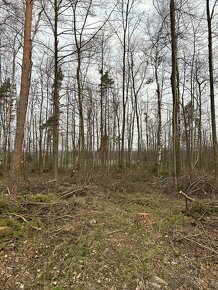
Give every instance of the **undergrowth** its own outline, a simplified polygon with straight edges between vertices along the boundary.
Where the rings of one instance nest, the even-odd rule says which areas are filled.
[[[101,191],[95,188],[86,186],[82,189],[83,195],[77,194],[81,192],[81,185],[77,191],[75,186],[71,188],[62,188],[57,192],[50,191],[45,194],[41,192],[17,195],[17,197],[7,196],[3,194],[0,197],[0,250],[2,254],[0,258],[0,270],[2,274],[0,289],[27,289],[63,290],[126,289],[131,290],[152,289],[152,279],[157,276],[162,278],[166,285],[165,289],[179,289],[182,285],[186,289],[200,289],[203,275],[207,273],[207,266],[209,262],[210,269],[215,269],[214,256],[216,248],[203,239],[206,232],[213,239],[214,230],[212,217],[217,214],[217,208],[203,200],[196,202],[187,212],[183,201],[179,197],[163,195],[160,191],[154,192],[153,187],[142,191],[130,191],[110,192],[106,189]],[[211,282],[216,276],[215,271],[207,282],[205,289],[216,289],[211,287]],[[194,283],[184,269],[193,270],[195,278]],[[211,258],[204,261],[205,251],[209,251]],[[196,255],[196,237],[200,237],[198,251]],[[205,224],[200,224],[199,215],[204,218],[211,217],[204,220]],[[186,277],[187,282],[183,282],[183,272]],[[193,213],[197,213],[196,220]],[[177,279],[179,272],[181,279]],[[155,279],[160,283],[161,279]]]

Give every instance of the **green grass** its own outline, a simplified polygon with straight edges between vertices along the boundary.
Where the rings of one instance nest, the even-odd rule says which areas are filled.
[[[214,214],[218,212],[218,207],[212,207],[209,205],[208,205],[201,201],[197,201],[194,205],[192,209],[190,210],[193,212],[195,212],[201,215],[210,215]]]
[[[20,206],[21,201],[19,197],[9,196],[4,194],[0,194],[0,214],[11,212],[19,212],[21,209],[21,204]]]
[[[58,199],[57,195],[56,195],[52,193],[46,194],[47,195],[38,193],[33,195],[28,195],[27,200],[27,201],[32,202],[51,203],[57,201]]]

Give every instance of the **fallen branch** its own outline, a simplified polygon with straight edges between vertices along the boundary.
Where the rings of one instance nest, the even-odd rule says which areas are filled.
[[[62,198],[67,198],[68,196],[68,198],[72,196],[80,193],[80,194],[87,188],[82,187],[84,188],[79,188],[72,191],[65,192],[63,193],[59,193],[59,196],[60,194]]]
[[[24,217],[15,213],[11,213],[7,215],[11,216],[11,215],[16,217],[20,219],[26,223],[32,228],[39,231],[42,229],[40,228],[39,228],[30,224],[30,222]]]
[[[73,188],[67,190],[67,191],[59,193],[59,195],[63,198],[71,197],[72,196],[78,194],[83,194],[85,190],[87,190],[93,188],[98,188],[98,186],[84,186],[82,187],[73,189]]]
[[[202,176],[201,176],[191,184],[190,185],[187,190],[188,192],[192,192],[192,189],[196,188],[196,187],[201,181],[206,179],[207,175],[206,174]]]
[[[194,240],[184,236],[180,234],[179,234],[182,238],[188,241],[196,244],[200,247],[210,251],[217,255],[218,255],[218,251],[215,250],[200,243]]]
[[[188,208],[188,201],[193,202],[197,201],[195,199],[190,197],[185,193],[181,191],[179,191],[179,195],[180,193],[184,198],[185,196],[186,208],[187,210]]]
[[[22,206],[35,205],[48,206],[55,205],[53,206],[58,205],[63,204],[60,202],[22,202],[21,204]]]
[[[181,194],[187,199],[192,202],[195,202],[195,199],[190,197],[185,193],[181,191],[179,193]]]

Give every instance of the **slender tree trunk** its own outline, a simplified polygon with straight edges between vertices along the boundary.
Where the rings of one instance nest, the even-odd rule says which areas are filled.
[[[84,157],[85,145],[85,137],[84,126],[83,107],[82,93],[81,84],[80,74],[81,64],[80,48],[77,48],[77,52],[78,60],[76,75],[77,83],[78,103],[79,103],[79,146],[80,154],[79,163],[81,163],[81,161]]]
[[[64,167],[67,169],[69,165],[70,161],[69,152],[69,138],[70,140],[69,135],[69,115],[70,117],[69,110],[70,112],[69,108],[70,100],[69,90],[67,93],[67,106],[66,111],[67,109],[66,114],[66,134],[65,149],[63,150],[65,150],[64,154],[65,156],[64,160],[65,159]]]
[[[103,109],[105,108],[103,100],[104,96],[103,91],[103,84],[104,66],[104,62],[103,55],[104,57],[103,50],[103,46],[102,44],[101,59],[102,57],[101,64],[101,69],[100,73],[101,75],[100,92],[100,139],[101,137],[100,146],[100,151],[101,165],[103,169],[105,165],[105,150],[104,133],[104,126],[105,120],[103,120],[104,116],[104,114]]]
[[[212,137],[214,156],[214,164],[216,181],[218,181],[218,146],[217,142],[216,125],[215,101],[214,86],[214,82],[213,63],[213,53],[212,34],[212,16],[213,16],[210,11],[210,5],[209,0],[206,0],[207,15],[208,31],[208,43],[209,63],[209,67],[210,87],[210,92],[211,112],[211,117],[212,133]]]
[[[126,119],[126,101],[127,97],[126,82],[126,67],[127,47],[127,41],[128,25],[128,21],[130,9],[130,1],[128,0],[126,4],[125,10],[125,15],[123,19],[123,45],[122,68],[122,101],[123,117],[122,124],[121,143],[121,170],[123,173],[124,167],[125,139]],[[122,2],[122,9],[124,9],[124,2]]]
[[[122,124],[121,149],[121,169],[123,173],[124,165],[124,158],[125,142],[125,138],[126,120],[126,89],[125,91],[126,86],[125,81],[126,83],[126,31],[124,34],[124,41],[123,50],[124,48],[123,55],[123,65],[122,87],[122,99],[123,117]]]
[[[161,93],[159,80],[158,75],[158,55],[156,55],[155,72],[156,87],[157,97],[157,105],[158,121],[157,140],[157,163],[158,175],[160,178],[161,170],[162,152],[162,130],[162,114],[161,110],[162,104],[162,98]]]
[[[53,103],[53,117],[54,115],[53,124],[53,163],[54,177],[57,181],[58,177],[58,170],[59,144],[59,103],[58,82],[58,30],[58,26],[57,28],[58,22],[58,5],[57,0],[55,0],[54,3],[54,10],[55,14],[54,25],[54,82]]]
[[[177,81],[177,45],[176,24],[176,13],[175,2],[176,1],[172,0],[170,2],[170,10],[171,32],[171,38],[172,60],[172,65],[171,84],[173,100],[173,118],[172,122],[173,128],[173,158],[174,184],[177,191],[178,185],[177,178],[179,174],[179,168],[180,164],[179,159],[180,155],[179,150],[179,140],[178,119],[178,110],[179,104],[178,100]]]
[[[39,155],[38,164],[38,168],[40,174],[42,172],[43,164],[43,147],[42,149],[43,141],[43,131],[41,127],[42,126],[43,114],[43,109],[44,95],[43,80],[43,76],[42,71],[40,76],[41,94],[40,108],[39,119],[39,127],[38,125],[39,131],[39,135],[38,146],[39,150],[38,157]]]
[[[199,113],[198,126],[198,142],[199,150],[198,148],[199,156],[199,165],[198,167],[201,171],[202,167],[202,135],[202,91],[201,87],[202,83],[198,80],[197,73],[196,71],[196,79],[198,90],[199,97],[198,98],[198,109]]]
[[[24,136],[24,131],[28,101],[29,91],[30,87],[31,71],[31,53],[32,49],[31,36],[32,20],[33,0],[26,0],[25,22],[24,31],[24,41],[23,54],[22,67],[21,82],[20,97],[17,110],[17,125],[16,129],[14,150],[12,163],[11,170],[11,183],[10,187],[11,193],[16,193],[18,188],[20,176],[21,163],[22,157],[22,148]]]
[[[133,106],[134,108],[133,123],[134,126],[134,119],[136,115],[137,133],[137,143],[138,147],[137,154],[137,159],[138,169],[140,169],[141,161],[141,139],[140,122],[139,118],[138,97],[138,92],[140,92],[136,90],[135,78],[134,73],[134,65],[133,54],[131,54],[131,60],[130,69],[132,80],[132,87],[134,98],[134,102]]]

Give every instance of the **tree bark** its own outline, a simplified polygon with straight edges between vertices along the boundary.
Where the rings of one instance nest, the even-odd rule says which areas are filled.
[[[53,124],[53,163],[54,177],[56,181],[58,178],[58,169],[59,143],[59,113],[60,115],[59,108],[59,103],[58,82],[58,30],[58,26],[57,28],[58,22],[58,5],[57,0],[55,0],[54,3],[54,10],[55,14],[54,25],[54,82],[53,103],[53,117],[54,115]]]
[[[24,45],[23,49],[22,72],[21,77],[20,96],[19,101],[17,109],[17,122],[15,138],[14,150],[11,169],[11,180],[10,189],[11,193],[17,193],[20,177],[21,166],[22,156],[22,148],[24,136],[24,130],[25,124],[29,93],[31,76],[31,57],[32,45],[31,38],[32,20],[33,0],[26,0],[25,22],[24,31]]]
[[[217,142],[216,125],[215,101],[214,88],[214,83],[213,62],[213,53],[212,32],[212,16],[213,16],[210,11],[210,5],[209,0],[206,0],[207,17],[208,31],[208,49],[209,65],[209,69],[210,89],[210,93],[211,111],[211,115],[212,135],[213,146],[214,158],[214,165],[216,181],[218,181],[218,146]]]
[[[180,160],[179,145],[179,137],[178,118],[179,106],[177,85],[177,45],[176,24],[176,11],[175,2],[176,1],[172,0],[170,2],[170,11],[171,33],[171,39],[172,61],[172,67],[171,80],[171,84],[173,100],[173,118],[172,122],[173,128],[173,158],[174,184],[177,191],[178,184],[177,179],[177,178],[179,174]]]

